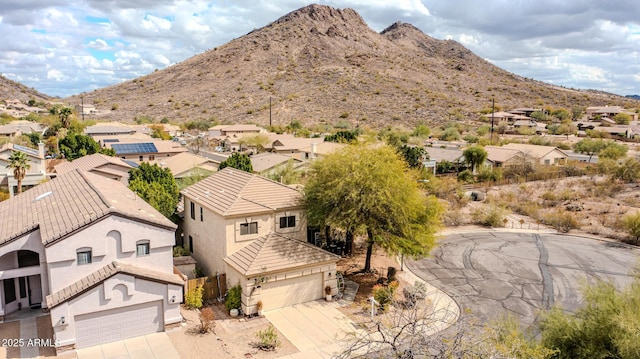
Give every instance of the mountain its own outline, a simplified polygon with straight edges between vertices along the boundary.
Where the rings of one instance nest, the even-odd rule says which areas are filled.
[[[640,100],[640,95],[627,95],[624,97],[636,100]]]
[[[0,74],[0,100],[11,100],[16,99],[20,100],[25,103],[32,99],[38,101],[48,101],[52,99],[50,96],[43,94],[32,88],[30,88],[24,85],[6,78]]]
[[[85,103],[92,103],[99,109],[118,108],[108,116],[120,120],[143,116],[181,121],[192,119],[216,119],[222,122],[269,124],[271,106],[273,124],[286,124],[295,119],[307,124],[318,123],[365,123],[372,127],[387,125],[413,125],[421,121],[433,124],[452,120],[479,119],[478,111],[490,107],[492,98],[503,108],[548,106],[572,108],[576,106],[625,104],[623,97],[605,93],[564,88],[521,77],[503,70],[482,59],[455,41],[434,39],[410,24],[395,23],[380,33],[373,31],[354,10],[318,5],[309,5],[286,15],[266,26],[167,68],[136,79],[83,94]],[[80,102],[79,95],[68,99],[73,105]]]

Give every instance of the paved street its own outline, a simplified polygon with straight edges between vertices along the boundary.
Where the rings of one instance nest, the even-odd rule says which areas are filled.
[[[628,274],[638,262],[640,251],[620,244],[579,237],[542,233],[480,232],[448,235],[442,239],[430,258],[408,263],[409,268],[418,276],[452,296],[463,310],[468,309],[483,322],[497,319],[502,312],[516,314],[525,323],[532,323],[540,309],[547,308],[556,303],[569,310],[574,310],[579,306],[581,298],[581,288],[585,280],[610,279],[620,286],[630,283],[633,278]]]

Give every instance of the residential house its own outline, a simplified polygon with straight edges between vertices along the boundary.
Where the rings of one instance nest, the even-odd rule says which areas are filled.
[[[17,311],[27,308],[42,308],[49,312],[57,351],[77,349],[165,330],[181,325],[180,305],[184,280],[173,273],[172,254],[175,225],[122,184],[97,174],[75,170],[64,174],[31,190],[0,203],[0,315],[9,318]]]
[[[531,114],[535,112],[541,112],[544,110],[539,108],[538,109],[534,108],[517,108],[515,109],[507,112],[514,114],[521,115],[527,117],[531,117]]]
[[[263,153],[257,154],[250,157],[252,165],[253,171],[258,174],[265,176],[271,173],[290,162],[292,163],[294,169],[298,169],[306,165],[306,162],[293,157],[281,154],[269,152],[265,152]]]
[[[429,159],[435,161],[436,165],[443,162],[448,162],[456,165],[464,162],[463,151],[459,148],[450,148],[430,147],[425,148],[429,158]]]
[[[211,140],[220,145],[233,151],[240,151],[240,140],[244,137],[261,133],[265,133],[268,132],[264,129],[255,125],[249,124],[236,124],[234,125],[218,125],[208,129],[208,135]]]
[[[500,122],[505,122],[511,125],[518,120],[530,120],[530,118],[526,116],[514,113],[509,112],[499,111],[500,112],[490,113],[484,116],[489,120],[493,119],[494,123],[496,124]]]
[[[188,150],[175,141],[165,141],[159,140],[157,141],[133,142],[107,142],[103,144],[108,148],[112,148],[116,152],[116,156],[122,159],[133,161],[137,163],[148,161],[157,161],[188,151]]]
[[[196,155],[189,152],[182,152],[170,157],[164,157],[152,162],[157,164],[161,167],[170,169],[175,179],[179,179],[197,175],[208,175],[216,171],[220,163],[208,158]]]
[[[593,106],[591,107],[587,107],[586,112],[586,116],[588,120],[598,120],[604,118],[609,118],[611,119],[620,113],[624,113],[630,116],[631,121],[638,121],[638,114],[634,112],[626,110],[619,106]]]
[[[128,186],[129,172],[133,167],[122,159],[101,154],[94,154],[81,157],[71,162],[66,161],[58,164],[55,166],[55,170],[58,175],[60,175],[79,169],[83,171],[95,173],[104,177],[122,182],[124,184]]]
[[[98,123],[92,126],[85,127],[84,133],[89,136],[93,138],[97,141],[105,138],[106,137],[115,136],[132,135],[138,132],[133,127],[116,122],[111,122],[109,123]]]
[[[30,167],[27,171],[22,183],[23,190],[36,186],[49,178],[46,172],[45,155],[45,145],[40,142],[38,149],[34,149],[10,143],[0,147],[0,187],[8,187],[10,196],[13,196],[17,191],[17,181],[14,176],[13,169],[9,167],[9,157],[16,151],[22,152],[26,154],[29,161]]]
[[[250,314],[256,304],[249,299],[260,290],[266,308],[272,309],[282,306],[322,298],[322,291],[327,282],[335,280],[335,266],[338,256],[327,256],[324,250],[307,244],[307,226],[300,192],[295,189],[253,174],[230,168],[225,168],[183,190],[184,204],[183,238],[186,246],[206,274],[226,273],[230,286],[241,283],[243,291],[243,310]],[[273,262],[268,262],[262,255],[269,257]],[[260,270],[256,273],[256,264]]]
[[[485,146],[484,148],[487,153],[487,160],[491,162],[494,167],[522,166],[526,158],[520,150],[503,147],[495,146]],[[531,159],[528,160],[531,162]]]
[[[550,146],[543,146],[527,144],[514,143],[510,143],[503,146],[503,148],[518,150],[522,152],[525,157],[533,159],[537,163],[544,165],[557,165],[566,164],[568,156],[566,153],[556,147]]]
[[[27,135],[32,133],[36,133],[43,134],[45,128],[41,124],[29,121],[23,120],[13,121],[5,125],[0,125],[0,137],[8,137],[10,138],[17,137],[24,134]]]
[[[94,105],[88,104],[80,104],[75,106],[75,110],[78,115],[80,116],[85,115],[97,114],[99,112]]]
[[[270,134],[270,143],[265,147],[268,151],[293,157],[300,160],[310,160],[327,154],[333,152],[346,146],[345,144],[330,142],[325,142],[323,138],[310,138],[298,137],[288,134]]]

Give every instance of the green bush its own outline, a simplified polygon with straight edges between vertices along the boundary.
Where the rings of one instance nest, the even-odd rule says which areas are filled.
[[[544,216],[544,223],[559,231],[559,232],[566,233],[573,229],[580,229],[580,223],[572,213],[561,211],[560,210],[554,213],[550,213]]]
[[[278,337],[278,335],[273,325],[269,325],[265,330],[259,331],[256,334],[259,341],[254,345],[261,350],[270,351],[275,350],[281,343]]]
[[[191,254],[190,251],[180,246],[175,246],[173,249],[173,257],[188,256]]]
[[[238,284],[234,286],[230,288],[229,288],[226,300],[225,301],[225,306],[227,310],[235,309],[240,308],[241,304],[241,297],[242,291],[241,286]]]
[[[474,223],[485,226],[490,227],[501,227],[505,224],[503,221],[507,214],[507,210],[502,207],[494,205],[490,206],[476,209],[472,214],[472,219]]]
[[[465,170],[461,172],[460,172],[457,177],[458,181],[468,183],[470,183],[474,181],[474,177],[472,172],[469,170]]]
[[[387,309],[389,305],[393,300],[395,295],[395,292],[398,287],[399,283],[396,281],[392,281],[386,286],[379,284],[375,285],[372,290],[373,295],[374,299],[378,304],[379,310],[383,311]]]
[[[200,309],[203,305],[203,293],[204,289],[201,285],[188,290],[185,300],[185,305],[190,309]]]

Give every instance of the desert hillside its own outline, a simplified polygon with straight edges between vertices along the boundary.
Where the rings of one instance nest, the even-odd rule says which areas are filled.
[[[354,10],[311,5],[290,13],[264,27],[170,67],[130,81],[84,94],[85,104],[95,104],[98,110],[106,110],[105,118],[127,120],[142,116],[179,122],[189,119],[214,119],[221,122],[269,125],[270,115],[274,125],[299,120],[308,125],[315,123],[367,124],[372,127],[410,125],[420,122],[435,124],[453,120],[477,119],[479,111],[490,106],[492,97],[503,108],[546,106],[571,108],[575,106],[610,105],[637,106],[637,101],[606,93],[563,88],[520,77],[492,65],[455,41],[434,39],[410,24],[395,23],[380,33],[373,31]],[[73,105],[80,102],[79,96],[66,99]]]
[[[32,99],[38,101],[47,101],[52,99],[51,97],[41,93],[34,89],[26,86],[17,82],[10,80],[0,74],[0,100],[13,100],[17,99],[25,103]]]

